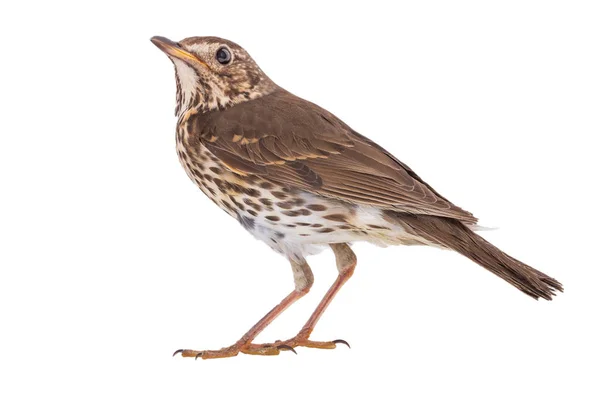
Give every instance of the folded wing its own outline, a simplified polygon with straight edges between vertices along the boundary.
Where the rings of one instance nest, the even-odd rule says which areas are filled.
[[[317,106],[282,90],[270,95],[234,106],[226,110],[193,116],[188,122],[190,131],[199,135],[198,140],[227,166],[242,175],[255,175],[291,187],[352,203],[378,206],[387,209],[411,213],[455,218],[465,223],[476,223],[477,219],[470,213],[459,208],[440,195],[409,168],[381,147],[353,130],[332,114]]]

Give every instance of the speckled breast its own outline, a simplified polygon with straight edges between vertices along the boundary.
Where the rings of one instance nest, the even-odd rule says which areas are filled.
[[[318,245],[365,240],[381,244],[395,244],[402,242],[398,228],[393,227],[382,218],[381,210],[375,207],[355,205],[286,187],[253,175],[242,176],[232,171],[198,141],[191,145],[184,124],[179,126],[177,134],[177,151],[180,161],[188,175],[211,200],[241,223],[244,228],[275,250],[295,259],[320,251]]]

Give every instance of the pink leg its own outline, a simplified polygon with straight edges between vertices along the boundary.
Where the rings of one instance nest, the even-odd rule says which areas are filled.
[[[260,353],[248,350],[251,342],[254,339],[275,319],[292,304],[303,296],[308,293],[313,282],[313,275],[307,263],[304,261],[301,263],[291,262],[295,280],[296,288],[275,307],[260,320],[245,334],[238,341],[232,345],[218,350],[211,350],[199,351],[188,349],[180,349],[173,354],[181,353],[183,357],[192,357],[205,359],[231,357],[235,356],[240,352],[253,354],[272,355],[278,355],[281,349],[286,349],[286,346],[276,345],[272,345],[262,348]]]
[[[272,344],[252,344],[249,350],[245,350],[244,353],[257,354],[267,354],[262,351],[267,351],[274,346],[282,349],[286,346],[292,348],[299,346],[326,349],[334,349],[338,343],[349,344],[342,340],[322,342],[316,341],[312,341],[308,339],[317,323],[335,296],[341,288],[353,274],[357,261],[356,257],[348,245],[344,243],[330,245],[336,257],[336,261],[339,273],[337,278],[308,320],[296,336],[285,341],[279,341]]]

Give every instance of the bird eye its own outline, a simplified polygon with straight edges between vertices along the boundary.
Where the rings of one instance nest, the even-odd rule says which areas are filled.
[[[217,50],[216,54],[216,58],[218,62],[224,65],[228,64],[231,60],[231,55],[230,51],[226,48],[222,47]]]

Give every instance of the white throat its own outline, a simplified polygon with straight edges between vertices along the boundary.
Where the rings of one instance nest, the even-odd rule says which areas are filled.
[[[189,109],[194,96],[198,88],[199,82],[199,78],[195,70],[182,61],[177,59],[173,58],[173,62],[177,72],[177,76],[179,80],[180,92],[179,96],[177,100],[178,104],[178,114],[180,115],[184,112]]]

